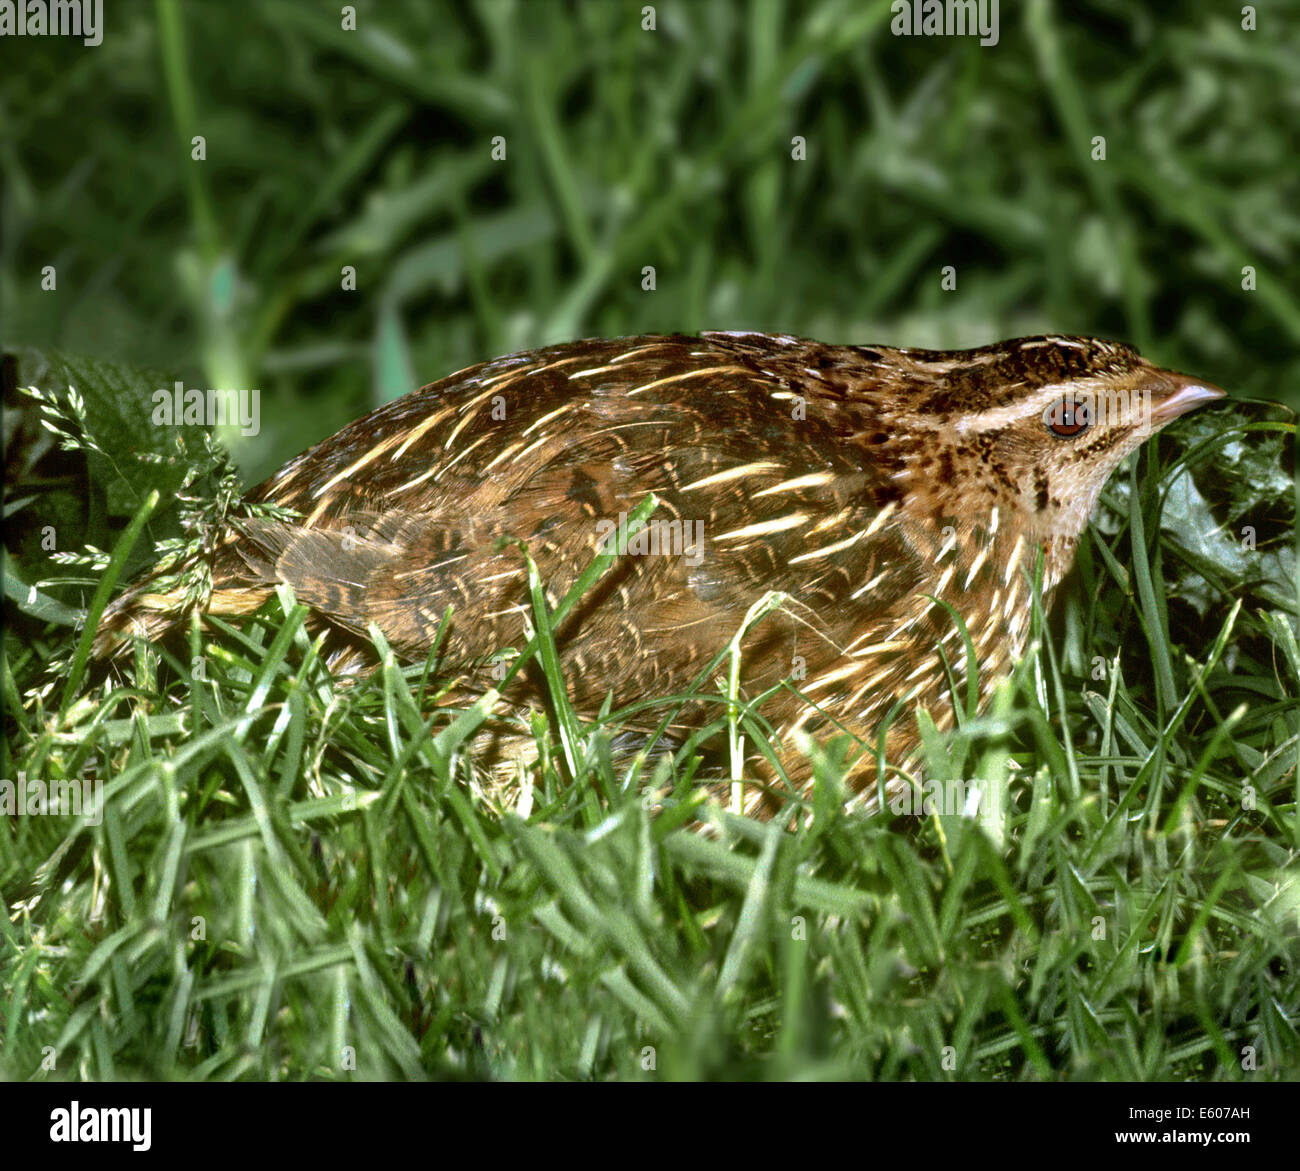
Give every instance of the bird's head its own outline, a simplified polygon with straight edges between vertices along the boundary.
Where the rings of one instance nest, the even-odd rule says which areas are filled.
[[[1157,431],[1182,414],[1225,393],[1209,383],[1153,366],[1130,346],[1094,338],[1053,336],[1023,338],[965,351],[896,351],[906,363],[910,419],[926,440],[911,447],[900,475],[911,491],[935,499],[952,499],[954,486],[971,516],[995,507],[1014,512],[1027,536],[1040,541],[1072,545],[1086,526],[1103,485],[1123,459]]]

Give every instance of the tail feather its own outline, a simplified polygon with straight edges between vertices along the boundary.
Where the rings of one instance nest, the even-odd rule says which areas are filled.
[[[109,604],[102,614],[92,646],[92,653],[98,660],[119,657],[128,648],[133,636],[156,642],[179,620],[183,600],[174,594],[156,592],[157,578],[152,577],[131,587]]]
[[[273,589],[268,586],[237,586],[214,589],[204,604],[197,607],[181,588],[159,592],[160,575],[154,574],[128,588],[105,609],[98,626],[91,652],[96,659],[109,660],[119,658],[129,650],[135,637],[151,642],[159,641],[184,622],[193,610],[225,616],[237,616],[255,611],[271,596]]]

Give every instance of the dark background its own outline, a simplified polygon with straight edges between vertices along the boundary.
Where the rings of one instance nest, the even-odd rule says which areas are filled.
[[[163,371],[193,386],[261,389],[262,433],[224,436],[249,482],[376,404],[498,353],[581,336],[741,327],[806,334],[828,341],[951,347],[1046,331],[1104,334],[1134,343],[1156,361],[1211,379],[1236,393],[1299,403],[1300,51],[1295,4],[1259,5],[1257,31],[1243,31],[1240,3],[1173,4],[1002,2],[997,46],[967,38],[891,36],[888,3],[657,3],[655,31],[645,31],[640,2],[357,3],[357,32],[344,31],[335,1],[106,0],[103,45],[49,37],[0,41],[0,343],[77,353]],[[57,266],[57,292],[39,288],[45,264]],[[190,161],[190,138],[202,134],[207,161]],[[342,266],[356,266],[356,292],[341,290]],[[806,139],[806,161],[791,159],[793,136]],[[656,291],[642,290],[642,267],[655,267]],[[1256,268],[1256,290],[1241,289],[1244,265]],[[946,265],[956,267],[956,291],[941,290]],[[1093,160],[1093,136],[1105,136],[1106,161]],[[496,135],[505,136],[507,159],[490,157]]]

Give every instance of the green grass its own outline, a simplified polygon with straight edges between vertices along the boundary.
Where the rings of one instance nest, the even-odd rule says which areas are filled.
[[[544,342],[675,329],[756,328],[847,342],[948,346],[1061,330],[1114,337],[1242,395],[1300,405],[1300,181],[1292,145],[1300,67],[1294,3],[1260,8],[1257,33],[1221,6],[1003,5],[1000,45],[888,36],[888,3],[660,3],[658,31],[641,30],[639,3],[358,3],[360,30],[340,30],[338,4],[264,0],[233,22],[226,2],[115,4],[101,48],[32,37],[0,74],[0,328],[5,416],[5,624],[0,779],[92,776],[106,783],[103,825],[21,816],[0,825],[0,1075],[17,1078],[465,1077],[1290,1078],[1300,1076],[1298,744],[1293,417],[1247,403],[1187,417],[1113,480],[1069,588],[987,713],[925,740],[927,776],[979,779],[981,818],[840,815],[841,746],[820,745],[814,823],[790,833],[701,804],[688,757],[629,775],[611,737],[566,713],[550,653],[541,655],[553,702],[527,816],[497,806],[454,715],[429,713],[437,671],[391,663],[351,688],[328,679],[290,601],[248,625],[140,656],[108,688],[76,649],[108,586],[123,584],[178,527],[185,462],[149,417],[149,393],[172,383],[262,390],[261,434],[225,436],[248,484],[376,404],[473,362]],[[16,386],[80,390],[106,452],[60,451]],[[121,555],[109,570],[55,559],[92,544]],[[161,500],[130,551],[123,535],[155,488]],[[719,732],[739,717],[751,748],[760,730],[719,700]]]

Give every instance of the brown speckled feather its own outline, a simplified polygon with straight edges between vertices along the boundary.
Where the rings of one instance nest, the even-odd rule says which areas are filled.
[[[1023,645],[1029,614],[1026,572],[1044,549],[1046,594],[1060,581],[1104,478],[1158,423],[1101,426],[1071,445],[1046,431],[1041,408],[1065,390],[1132,386],[1171,403],[1191,381],[1150,367],[1130,347],[1080,338],[1029,338],[974,350],[940,352],[837,346],[769,334],[712,334],[587,341],[532,351],[469,368],[379,409],[292,460],[249,497],[299,510],[302,521],[241,520],[218,549],[213,566],[213,612],[247,612],[285,581],[327,624],[361,637],[373,621],[401,656],[424,658],[448,606],[453,612],[442,662],[471,688],[492,685],[484,659],[498,648],[523,646],[528,599],[524,558],[509,538],[526,544],[555,604],[599,550],[610,524],[654,492],[662,501],[653,521],[686,540],[669,555],[628,556],[612,569],[559,633],[562,655],[577,710],[593,715],[609,693],[617,706],[682,690],[739,628],[749,608],[767,590],[783,590],[789,602],[754,628],[744,644],[748,695],[788,680],[829,715],[783,688],[762,709],[785,739],[836,723],[865,739],[897,699],[925,702],[942,726],[952,715],[936,644],[942,643],[960,684],[965,674],[959,633],[938,598],[960,610],[976,642],[984,691]],[[900,720],[888,743],[895,756],[915,744],[915,723]],[[133,611],[130,595],[108,617],[108,630],[120,629]],[[356,644],[341,643],[335,665],[357,666]],[[524,683],[507,699],[534,701]],[[808,770],[790,754],[790,767],[801,780]]]

